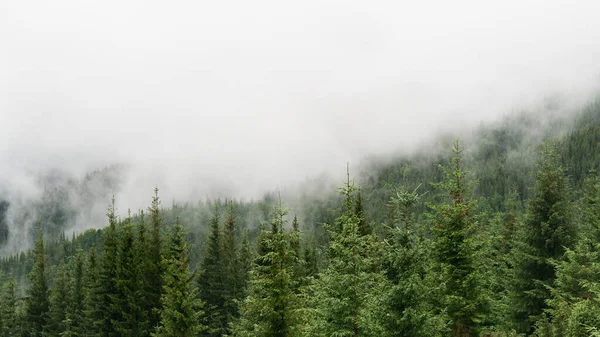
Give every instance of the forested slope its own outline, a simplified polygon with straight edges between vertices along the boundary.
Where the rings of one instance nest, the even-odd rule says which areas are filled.
[[[259,201],[207,200],[161,206],[158,191],[148,197],[149,206],[145,211],[117,212],[108,199],[106,227],[66,237],[57,232],[59,220],[40,220],[35,248],[1,260],[3,294],[0,300],[0,335],[13,336],[370,336],[587,336],[597,334],[600,327],[600,268],[600,179],[597,172],[600,161],[600,102],[595,100],[572,119],[552,119],[540,126],[539,115],[525,113],[509,116],[497,124],[481,126],[473,132],[438,139],[424,150],[384,161],[371,161],[362,166],[355,183],[350,174],[338,190],[301,189],[294,195],[270,193]]]

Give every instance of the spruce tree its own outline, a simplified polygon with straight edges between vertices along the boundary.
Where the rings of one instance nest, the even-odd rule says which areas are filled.
[[[543,160],[539,165],[533,197],[529,202],[525,219],[521,227],[517,229],[517,240],[511,257],[514,273],[512,295],[513,318],[518,332],[530,333],[536,321],[542,318],[544,310],[548,307],[546,302],[550,297],[550,290],[554,285],[556,271],[552,261],[561,261],[566,248],[572,248],[575,237],[570,187],[564,169],[560,166],[553,145],[547,144],[543,148]]]
[[[59,265],[50,293],[50,306],[48,326],[49,336],[60,336],[64,333],[66,329],[65,325],[67,317],[67,313],[68,307],[72,305],[69,295],[69,276],[64,261],[62,261]]]
[[[84,264],[83,251],[79,247],[73,263],[72,280],[70,287],[70,292],[69,296],[71,300],[67,312],[67,319],[69,322],[69,329],[73,332],[71,336],[84,336],[86,332],[82,325],[85,319],[85,309],[86,293],[85,295]]]
[[[474,202],[469,197],[469,191],[470,185],[467,179],[468,172],[464,171],[461,162],[461,155],[463,151],[457,139],[452,148],[453,156],[448,167],[440,165],[446,180],[432,185],[443,191],[442,198],[448,202],[436,204],[429,204],[432,211],[434,242],[434,256],[437,266],[437,272],[444,285],[441,300],[444,310],[450,321],[451,336],[477,336],[479,327],[484,315],[482,304],[479,272],[476,267],[476,247],[473,236],[476,223],[473,217]]]
[[[98,283],[98,276],[99,272],[96,251],[95,247],[91,247],[86,264],[83,282],[84,282],[84,293],[85,293],[83,305],[83,319],[80,326],[87,336],[99,336],[99,328],[96,322],[99,321],[104,313],[99,310],[102,297],[101,289]]]
[[[3,337],[16,336],[18,327],[17,316],[17,305],[16,282],[14,277],[11,273],[8,280],[4,285],[2,291],[0,316],[2,320],[2,326],[0,330],[0,336]]]
[[[281,202],[275,211],[270,231],[262,230],[259,239],[258,252],[254,267],[250,273],[250,279],[248,287],[248,295],[241,305],[241,317],[235,321],[232,327],[232,336],[241,336],[281,337],[297,335],[297,319],[295,312],[298,306],[298,299],[293,290],[294,277],[293,272],[293,267],[298,261],[291,243],[295,241],[296,232],[284,230],[285,222],[284,218],[287,213],[281,206]]]
[[[223,295],[224,303],[224,312],[226,322],[230,322],[238,316],[237,301],[242,300],[241,295],[244,291],[241,287],[237,238],[236,239],[237,226],[235,210],[235,206],[231,200],[227,204],[227,210],[223,225],[222,244],[222,263],[224,267],[223,281],[224,289]]]
[[[176,220],[167,250],[163,259],[164,272],[162,276],[164,290],[161,296],[162,309],[160,313],[160,324],[153,336],[160,337],[196,337],[203,329],[201,322],[201,302],[197,299],[196,288],[192,289],[191,278],[188,271],[188,262],[187,244],[185,240],[183,227]]]
[[[395,210],[395,224],[388,235],[386,254],[386,270],[388,278],[392,284],[387,297],[388,316],[386,326],[392,336],[440,336],[445,329],[440,316],[435,314],[430,296],[436,294],[435,287],[428,276],[431,262],[429,241],[424,240],[417,235],[418,231],[413,219],[413,212],[418,203],[421,196],[417,193],[417,188],[411,192],[400,188],[392,198],[392,205]]]
[[[115,293],[111,296],[113,308],[117,318],[113,322],[118,335],[135,337],[143,335],[143,325],[145,322],[142,302],[143,298],[142,281],[140,275],[141,274],[136,256],[135,242],[133,231],[133,227],[130,222],[130,216],[128,216],[120,233],[120,239],[117,264],[116,277],[116,286]]]
[[[381,246],[374,235],[362,235],[360,231],[360,218],[354,212],[353,199],[356,188],[350,180],[348,173],[348,180],[346,184],[340,191],[345,197],[345,212],[337,219],[335,228],[341,231],[329,229],[330,243],[328,250],[328,267],[302,292],[306,308],[303,313],[302,334],[308,336],[386,336],[384,303],[386,291],[390,287],[383,273]]]
[[[551,316],[551,322],[550,327],[544,327],[550,322],[538,322],[537,330],[551,331],[552,336],[567,336],[571,337],[588,336],[590,327],[600,328],[600,281],[600,178],[595,171],[591,171],[591,176],[585,179],[585,193],[581,201],[581,233],[580,238],[573,249],[567,249],[562,260],[555,262],[556,268],[556,278],[554,286],[551,290],[551,297],[547,302],[549,306],[547,311]]]
[[[164,226],[164,220],[160,211],[160,200],[158,196],[158,188],[155,188],[150,208],[148,208],[150,219],[149,237],[147,241],[146,253],[147,259],[144,265],[144,281],[145,289],[144,294],[146,301],[146,308],[148,315],[148,322],[151,332],[158,324],[160,319],[159,315],[161,308],[161,295],[163,290],[161,274],[163,274],[162,253],[162,247],[163,243],[161,237],[161,233]]]
[[[118,321],[119,317],[113,305],[113,297],[117,290],[116,280],[117,276],[117,268],[118,246],[116,230],[117,220],[115,213],[114,202],[114,196],[107,212],[109,224],[102,232],[102,253],[99,265],[99,269],[95,286],[97,292],[95,295],[97,301],[94,305],[93,315],[95,328],[99,337],[109,337],[118,336],[113,321]]]
[[[38,237],[35,243],[33,254],[35,261],[33,269],[29,275],[30,285],[27,291],[25,317],[27,324],[27,328],[26,335],[32,337],[41,337],[46,335],[49,316],[49,310],[50,306],[49,302],[48,285],[46,277],[46,261],[44,251],[44,240],[41,226],[38,222]]]
[[[204,332],[206,336],[219,336],[227,332],[227,318],[225,313],[224,298],[224,269],[222,255],[222,236],[220,228],[220,218],[218,204],[216,204],[211,222],[211,228],[204,254],[200,267],[200,274],[198,278],[199,297],[205,305],[206,318],[205,316],[207,330]]]

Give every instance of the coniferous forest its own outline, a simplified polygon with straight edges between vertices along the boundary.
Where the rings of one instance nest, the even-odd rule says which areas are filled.
[[[105,222],[81,233],[65,234],[61,219],[69,215],[59,207],[51,207],[38,218],[32,249],[1,258],[0,336],[283,336],[600,336],[600,101],[595,100],[573,116],[540,126],[535,115],[526,113],[508,116],[496,124],[482,125],[473,132],[438,138],[434,145],[386,161],[371,159],[356,173],[342,167],[337,191],[298,190],[294,197],[273,191],[260,200],[212,199],[162,203],[159,189],[149,185],[146,210],[115,210],[115,199],[107,199]],[[2,241],[8,238],[4,221],[11,200],[0,201]]]

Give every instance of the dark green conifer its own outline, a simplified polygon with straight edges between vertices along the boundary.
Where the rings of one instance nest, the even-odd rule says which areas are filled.
[[[185,240],[183,227],[176,220],[167,250],[164,255],[163,264],[164,268],[163,281],[164,290],[161,296],[162,309],[160,313],[160,324],[153,336],[160,337],[196,337],[203,329],[201,322],[201,317],[203,313],[200,309],[201,303],[198,299],[197,290],[191,288],[191,278],[188,271],[188,267],[187,244]]]
[[[44,251],[44,240],[41,226],[38,222],[38,237],[35,243],[33,254],[35,261],[33,269],[29,275],[30,285],[27,291],[25,317],[27,324],[26,336],[39,337],[45,336],[47,330],[47,326],[49,318],[49,310],[50,306],[49,302],[48,285],[46,277],[46,261]]]
[[[467,172],[463,170],[461,163],[461,155],[463,151],[457,139],[452,147],[453,156],[449,166],[440,166],[445,176],[445,180],[433,185],[445,192],[442,196],[448,203],[430,204],[432,211],[434,242],[434,256],[437,264],[438,272],[443,284],[441,303],[444,307],[444,311],[450,320],[451,336],[477,336],[479,327],[484,315],[481,296],[480,280],[481,276],[476,267],[476,244],[473,237],[476,224],[473,215],[474,202],[469,197],[469,183],[467,179]]]
[[[553,145],[546,144],[543,149],[543,159],[539,166],[533,196],[528,205],[525,219],[522,226],[517,229],[515,246],[513,250],[512,259],[514,274],[512,294],[512,304],[515,326],[518,332],[530,333],[533,329],[534,323],[542,318],[543,313],[547,306],[546,302],[550,297],[550,290],[554,285],[556,272],[553,261],[561,261],[566,248],[572,248],[575,240],[575,231],[570,188],[564,170],[559,164]]]

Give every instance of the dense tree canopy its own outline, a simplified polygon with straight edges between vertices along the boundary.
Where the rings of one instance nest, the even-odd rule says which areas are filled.
[[[0,258],[0,336],[375,336],[600,336],[600,236],[600,105],[596,102],[582,112],[568,133],[555,133],[552,126],[539,135],[529,135],[537,120],[526,115],[506,118],[504,124],[482,127],[462,144],[443,138],[444,151],[435,147],[383,163],[375,161],[363,167],[354,183],[349,173],[340,191],[303,188],[296,195],[267,193],[263,199],[249,201],[209,199],[163,207],[156,188],[147,210],[119,215],[112,200],[102,229],[66,234],[60,222],[75,211],[55,200],[34,210],[41,217],[33,249]],[[0,200],[0,246],[10,237],[5,217],[12,204]]]

